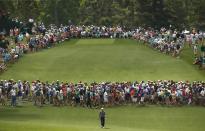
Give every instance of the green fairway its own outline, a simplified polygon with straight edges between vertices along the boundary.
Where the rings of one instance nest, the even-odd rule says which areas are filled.
[[[17,62],[9,67],[7,71],[0,75],[1,79],[30,80],[34,80],[38,79],[46,81],[60,80],[65,81],[71,81],[75,82],[80,81],[88,82],[99,81],[123,81],[146,80],[171,79],[176,80],[205,80],[205,71],[199,70],[197,66],[192,65],[193,57],[191,53],[191,49],[185,48],[182,54],[180,59],[174,58],[172,56],[166,55],[152,49],[147,46],[136,42],[138,41],[123,39],[80,39],[78,40],[71,40],[63,43],[53,48],[48,50],[44,50],[40,52],[26,55]]]
[[[205,115],[205,111],[203,107],[155,107],[134,107],[127,106],[129,107],[120,107],[110,108],[105,110],[107,115],[106,124],[106,129],[113,131],[204,131],[205,129],[204,125]],[[98,114],[99,110],[93,109],[80,108],[64,107],[59,108],[53,107],[45,107],[41,108],[35,107],[31,105],[24,106],[26,107],[12,108],[7,107],[5,108],[0,107],[0,131],[98,131],[102,130],[99,125]]]

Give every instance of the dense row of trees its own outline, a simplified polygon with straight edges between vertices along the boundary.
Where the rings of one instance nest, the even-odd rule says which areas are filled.
[[[26,20],[31,17],[36,20],[45,22],[47,24],[53,23],[58,24],[65,24],[69,23],[80,24],[109,25],[125,25],[129,27],[138,26],[146,26],[159,27],[164,26],[168,27],[171,25],[177,27],[197,27],[205,29],[205,0],[0,0],[0,8],[9,12],[11,16],[18,16],[22,20]]]

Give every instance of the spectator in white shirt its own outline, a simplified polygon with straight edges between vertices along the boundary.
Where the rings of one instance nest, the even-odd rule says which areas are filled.
[[[10,92],[11,96],[11,106],[15,107],[16,105],[16,91],[13,87]]]

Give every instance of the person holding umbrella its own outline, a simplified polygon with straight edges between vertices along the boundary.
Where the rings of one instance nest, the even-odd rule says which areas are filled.
[[[101,128],[104,128],[105,124],[105,113],[104,108],[101,108],[101,110],[99,114],[100,124],[101,122]]]

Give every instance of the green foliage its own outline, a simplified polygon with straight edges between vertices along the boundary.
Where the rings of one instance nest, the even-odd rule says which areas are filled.
[[[184,26],[193,27],[205,28],[205,18],[204,14],[205,2],[204,0],[1,0],[0,5],[1,9],[5,10],[10,11],[12,16],[18,16],[22,20],[26,21],[28,18],[33,17],[38,21],[42,21],[48,24],[53,23],[58,24],[67,24],[70,19],[74,24],[78,24],[111,25],[126,25],[127,27],[140,26],[150,26],[158,28],[162,26],[167,26],[172,25],[179,28],[183,28]]]

